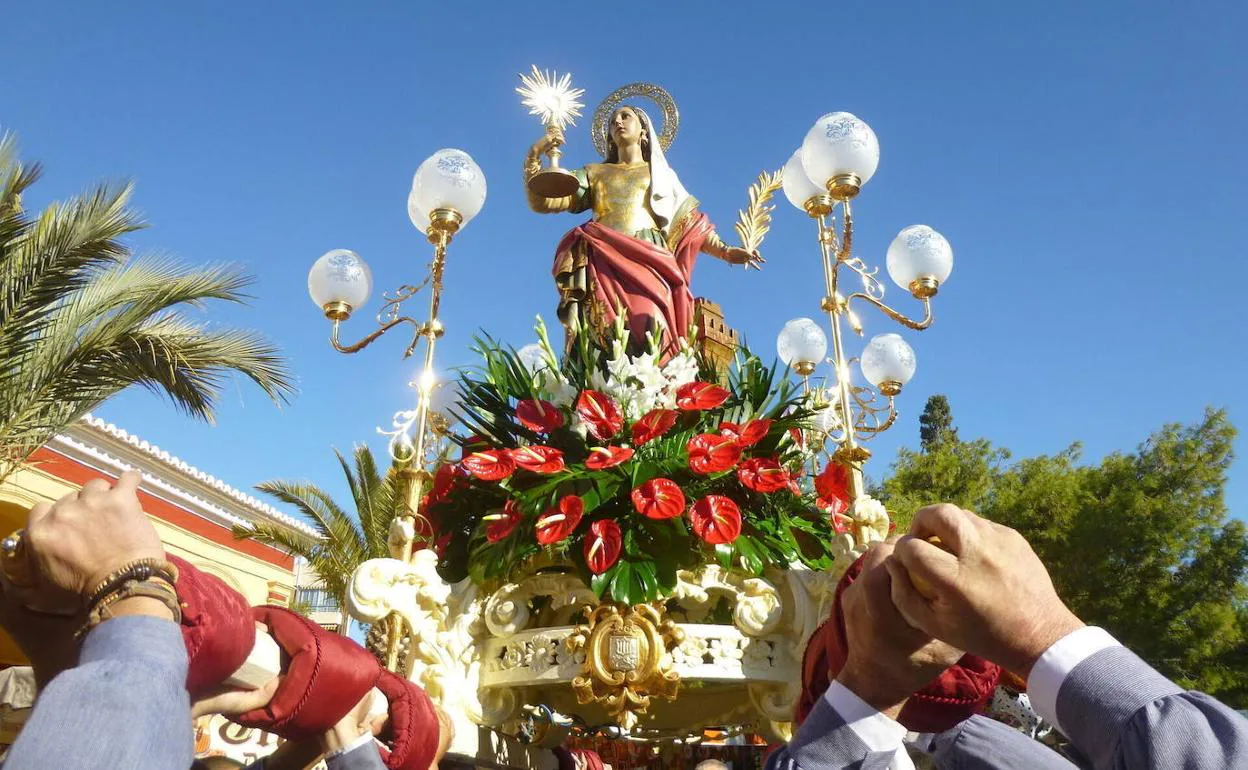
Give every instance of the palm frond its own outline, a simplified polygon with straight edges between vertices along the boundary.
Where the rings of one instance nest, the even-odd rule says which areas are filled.
[[[0,371],[0,481],[37,448],[107,398],[135,384],[165,395],[186,414],[210,421],[229,374],[243,374],[280,404],[293,390],[293,382],[276,348],[252,333],[212,328],[186,319],[180,312],[213,299],[242,303],[246,277],[227,267],[187,269],[159,259],[130,263],[130,250],[122,239],[144,225],[130,205],[131,185],[100,185],[84,195],[50,205],[34,217],[25,214],[20,197],[39,177],[39,166],[20,163],[12,136],[0,136],[0,359],[6,363]]]

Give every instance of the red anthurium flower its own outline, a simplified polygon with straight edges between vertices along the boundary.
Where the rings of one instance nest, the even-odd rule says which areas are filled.
[[[426,500],[428,504],[437,504],[444,501],[455,487],[456,488],[467,475],[466,471],[458,464],[447,463],[439,466],[434,476],[431,490]]]
[[[586,468],[590,470],[602,470],[622,464],[632,458],[635,450],[627,447],[609,446],[607,447],[592,447],[585,461]]]
[[[756,458],[744,461],[738,468],[738,477],[743,486],[760,493],[770,493],[789,487],[789,475],[774,458]]]
[[[601,574],[609,569],[618,561],[622,547],[622,536],[620,526],[614,520],[602,519],[591,523],[590,528],[590,534],[584,538],[584,555],[588,567],[593,574]]]
[[[533,445],[510,450],[510,456],[515,465],[526,470],[543,474],[552,474],[563,470],[565,466],[562,451],[549,447],[537,445]]]
[[[623,426],[623,416],[619,407],[610,397],[600,392],[591,390],[584,390],[580,395],[576,403],[576,412],[587,425],[590,433],[599,440],[607,440],[614,436]]]
[[[731,394],[728,390],[716,384],[698,381],[694,381],[681,386],[677,389],[677,405],[679,409],[689,411],[712,409],[724,403]]]
[[[503,510],[483,516],[483,520],[489,522],[486,528],[486,537],[489,542],[494,543],[500,541],[511,534],[522,519],[522,515],[514,500],[507,500]]]
[[[490,447],[490,443],[482,437],[474,434],[466,439],[462,444],[461,459],[465,458],[477,451],[487,451]]]
[[[652,440],[663,435],[672,428],[678,415],[676,410],[657,408],[650,411],[631,426],[631,436],[633,445],[639,447]]]
[[[740,460],[742,449],[736,442],[727,437],[714,434],[700,434],[690,439],[687,445],[690,469],[696,473],[707,474],[729,470]]]
[[[765,438],[769,431],[772,423],[771,419],[757,419],[741,425],[723,421],[719,426],[721,435],[728,436],[744,447],[752,446]]]
[[[848,466],[835,462],[829,462],[821,472],[815,477],[815,486],[818,497],[816,503],[819,507],[836,515],[848,511],[850,502],[849,481],[851,472]]]
[[[667,519],[676,517],[682,514],[686,505],[685,497],[680,487],[674,482],[665,478],[656,478],[648,481],[633,490],[631,496],[635,509],[644,516],[653,519]]]
[[[536,539],[540,545],[549,545],[564,540],[576,529],[583,517],[584,505],[582,498],[575,495],[567,495],[560,499],[558,505],[547,510],[540,515],[536,522]]]
[[[487,481],[498,481],[510,476],[517,467],[508,450],[489,450],[474,452],[468,455],[461,461],[465,469],[478,478]]]
[[[536,432],[548,434],[561,427],[565,424],[565,418],[561,410],[548,401],[533,399],[519,401],[516,408],[516,416],[519,422],[525,427]]]
[[[741,513],[736,503],[729,498],[717,495],[708,495],[695,503],[689,512],[690,522],[695,533],[706,542],[713,545],[727,544],[732,542],[740,535],[742,524]]]

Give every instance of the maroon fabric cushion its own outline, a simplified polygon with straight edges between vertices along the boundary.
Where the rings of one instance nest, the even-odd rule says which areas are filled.
[[[350,639],[327,631],[312,621],[284,608],[267,606],[252,608],[252,616],[267,627],[269,633],[282,651],[283,680],[267,706],[238,716],[233,720],[244,726],[263,729],[290,740],[312,740],[327,731],[356,706],[378,681],[382,670],[374,657]]]
[[[255,642],[255,627],[248,601],[217,577],[204,573],[178,556],[168,556],[179,572],[175,587],[182,610],[181,628],[189,662],[186,686],[192,700],[201,698],[221,686],[223,682],[243,665]]]
[[[573,757],[574,761],[578,758],[582,761],[586,770],[604,770],[605,765],[599,754],[595,751],[588,749],[571,749],[570,753]]]
[[[386,743],[381,752],[387,768],[391,770],[427,770],[433,762],[440,742],[441,725],[431,700],[422,688],[410,681],[387,670],[383,670],[376,686],[386,697],[389,704],[389,720],[386,730],[379,737]]]
[[[1000,667],[979,657],[967,654],[930,683],[912,695],[903,708],[898,721],[909,729],[919,732],[942,732],[974,714],[984,711],[1002,674]],[[802,670],[802,690],[795,709],[795,723],[801,725],[844,665],[847,654],[845,626],[841,605],[844,590],[863,572],[863,559],[859,558],[843,575],[836,588],[830,617],[813,633],[804,652]]]

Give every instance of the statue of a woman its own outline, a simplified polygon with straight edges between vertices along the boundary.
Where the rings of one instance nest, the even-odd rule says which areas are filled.
[[[560,298],[558,314],[570,340],[583,329],[596,334],[612,325],[620,313],[624,313],[634,343],[639,343],[656,326],[662,331],[664,353],[673,351],[678,340],[688,334],[694,318],[690,279],[697,255],[702,251],[732,264],[759,266],[763,261],[758,254],[726,245],[668,165],[650,119],[642,109],[624,105],[613,112],[607,125],[607,152],[605,160],[573,171],[580,185],[574,194],[553,199],[528,191],[529,206],[538,213],[593,211],[591,220],[569,231],[557,246],[553,271]],[[540,155],[564,143],[561,131],[553,130],[532,146],[525,163],[526,181],[541,170]]]

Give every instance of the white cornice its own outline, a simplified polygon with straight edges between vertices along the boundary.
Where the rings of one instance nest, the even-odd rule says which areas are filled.
[[[222,526],[251,526],[258,523],[275,525],[312,537],[318,537],[317,531],[305,523],[271,506],[112,424],[90,414],[51,441],[49,448],[91,467],[113,475],[132,468],[144,474],[143,489]]]

